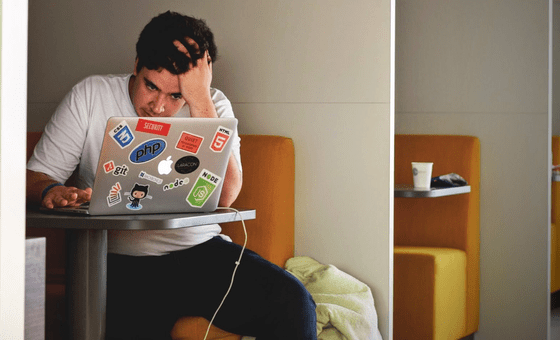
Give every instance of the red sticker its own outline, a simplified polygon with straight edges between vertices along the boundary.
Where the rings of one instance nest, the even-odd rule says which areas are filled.
[[[233,133],[233,131],[224,127],[220,126],[219,126],[215,134],[212,142],[210,146],[210,149],[216,152],[222,152],[223,149],[227,143],[229,139]]]
[[[163,136],[167,136],[170,130],[171,124],[154,121],[142,119],[139,119],[136,127],[136,131],[155,134]]]
[[[176,147],[177,149],[189,152],[195,154],[197,153],[202,143],[204,138],[200,136],[194,135],[183,131],[177,143]]]
[[[115,166],[113,161],[109,161],[103,165],[105,173],[109,173],[115,169]]]

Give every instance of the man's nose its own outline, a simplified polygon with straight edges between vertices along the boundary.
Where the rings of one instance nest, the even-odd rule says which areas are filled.
[[[165,110],[165,99],[163,94],[159,94],[155,99],[153,102],[152,110],[156,113],[159,114],[164,112]]]

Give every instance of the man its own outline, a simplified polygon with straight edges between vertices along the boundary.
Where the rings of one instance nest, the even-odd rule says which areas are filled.
[[[89,200],[106,122],[110,116],[169,117],[175,116],[198,117],[233,117],[232,105],[222,92],[210,87],[212,79],[212,64],[216,59],[216,48],[212,33],[203,21],[171,12],[166,12],[152,19],[142,32],[136,46],[137,56],[132,75],[90,76],[76,85],[60,104],[47,126],[28,164],[27,179],[27,200],[48,207],[76,205]],[[181,316],[194,315],[211,319],[229,284],[241,247],[231,242],[217,224],[192,228],[145,231],[110,231],[108,235],[108,258],[107,339],[169,339],[174,322]],[[295,277],[247,250],[235,278],[235,285],[214,321],[215,326],[234,333],[255,336],[259,339],[316,339],[315,305],[310,295]],[[236,199],[242,184],[239,138],[236,134],[219,204],[228,207]],[[63,184],[77,168],[77,187],[68,187]]]

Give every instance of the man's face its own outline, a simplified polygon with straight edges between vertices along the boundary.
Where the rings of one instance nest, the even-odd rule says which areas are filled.
[[[144,67],[138,72],[135,64],[134,71],[134,76],[131,80],[129,89],[132,102],[136,112],[141,117],[169,117],[173,116],[185,105],[185,101],[182,97],[180,89],[178,76],[171,73],[165,69],[157,70],[150,70]]]

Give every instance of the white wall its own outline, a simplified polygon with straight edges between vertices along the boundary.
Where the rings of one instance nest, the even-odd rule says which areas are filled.
[[[24,339],[25,254],[25,148],[26,112],[27,6],[27,1],[15,0],[2,0],[0,7],[1,18],[0,39],[1,52],[0,65],[0,222],[0,339]]]
[[[293,138],[296,150],[296,254],[311,256],[322,262],[332,264],[367,283],[373,290],[382,336],[391,339],[392,271],[392,143],[393,121],[390,111],[390,0],[358,0],[349,5],[343,0],[209,1],[135,1],[132,8],[129,2],[71,0],[45,1],[33,0],[30,5],[29,94],[29,130],[41,130],[57,103],[76,81],[92,73],[130,72],[133,66],[135,41],[141,29],[153,15],[170,9],[205,18],[215,33],[221,59],[215,64],[213,85],[223,90],[231,100],[240,122],[240,133],[277,134]]]
[[[395,133],[461,134],[478,136],[481,142],[481,276],[480,327],[475,339],[546,339],[548,314],[548,154],[547,74],[548,70],[548,1],[498,0],[454,1],[444,0],[397,0],[396,41],[396,102]]]

